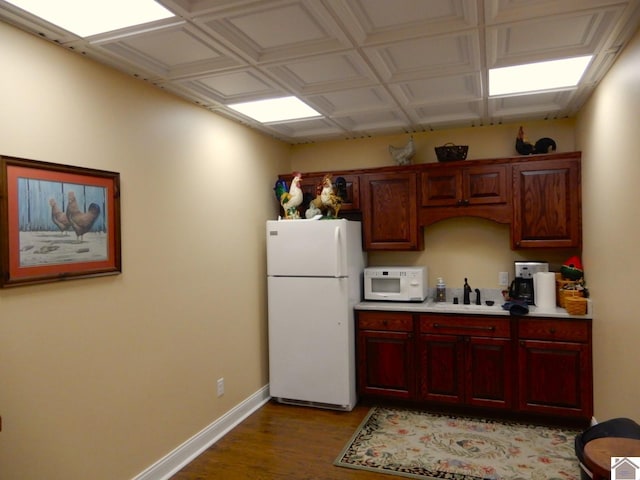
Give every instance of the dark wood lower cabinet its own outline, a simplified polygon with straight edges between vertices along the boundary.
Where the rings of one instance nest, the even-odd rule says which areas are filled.
[[[512,345],[510,339],[500,338],[472,338],[468,339],[468,350],[465,367],[466,379],[466,403],[475,406],[486,406],[494,408],[511,408],[513,403],[513,378]]]
[[[358,389],[361,395],[369,395],[392,398],[410,399],[415,396],[415,375],[413,347],[413,322],[412,315],[407,313],[385,314],[377,312],[362,312],[358,319],[358,336],[357,340],[358,356]]]
[[[357,311],[357,338],[358,390],[360,396],[376,399],[401,399],[422,405],[448,405],[546,416],[561,419],[569,417],[589,421],[593,413],[593,400],[590,319],[559,319],[502,317],[467,315],[413,314],[405,312]]]
[[[498,408],[510,408],[512,404],[512,343],[510,337],[510,319],[506,317],[421,315],[419,319],[420,335],[418,339],[420,398],[424,400],[478,406],[488,406]]]
[[[590,324],[579,320],[543,320],[536,322],[532,320],[525,320],[520,323],[518,362],[520,366],[519,387],[519,410],[528,412],[590,418],[593,414],[592,355]]]

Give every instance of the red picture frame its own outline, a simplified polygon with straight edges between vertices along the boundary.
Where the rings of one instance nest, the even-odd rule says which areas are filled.
[[[119,173],[0,155],[0,288],[98,276],[121,274],[120,203],[120,188]]]

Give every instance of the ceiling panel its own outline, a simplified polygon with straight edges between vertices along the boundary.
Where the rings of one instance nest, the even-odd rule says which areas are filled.
[[[175,14],[173,18],[86,38],[78,37],[0,0],[0,19],[54,43],[122,71],[208,109],[290,143],[298,143],[498,123],[506,121],[575,116],[640,25],[640,0],[157,0]],[[595,55],[582,81],[575,89],[503,98],[489,98],[486,87],[489,68],[586,54]],[[295,95],[322,113],[321,119],[262,125],[226,107],[234,102]]]

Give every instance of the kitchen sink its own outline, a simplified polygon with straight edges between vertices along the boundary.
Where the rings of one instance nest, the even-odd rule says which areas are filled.
[[[446,312],[485,312],[483,313],[502,312],[506,311],[502,308],[502,304],[497,302],[491,306],[484,304],[480,305],[472,304],[467,305],[463,304],[455,304],[448,302],[436,302],[430,301],[426,306],[430,309]]]

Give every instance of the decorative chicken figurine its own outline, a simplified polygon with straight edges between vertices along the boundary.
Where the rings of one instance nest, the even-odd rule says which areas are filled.
[[[305,213],[306,218],[312,218],[318,215],[322,215],[328,218],[338,218],[338,214],[342,205],[344,197],[346,199],[346,180],[342,177],[337,178],[335,187],[331,179],[331,174],[328,174],[323,177],[322,183],[317,185],[316,192],[316,197],[309,202],[309,207]]]
[[[332,175],[328,174],[324,176],[322,184],[322,190],[320,195],[321,203],[326,210],[329,217],[337,218],[343,201],[341,197],[337,193],[332,183],[331,176]]]
[[[276,196],[283,209],[284,213],[286,219],[299,219],[300,217],[297,207],[303,202],[303,192],[301,188],[301,181],[302,175],[298,172],[294,172],[292,181],[289,189],[287,192],[286,184],[282,181],[277,181],[274,188]]]
[[[408,142],[404,147],[395,147],[389,144],[389,152],[398,165],[409,165],[413,156],[414,156],[416,152],[414,142],[411,136]]]
[[[526,139],[522,125],[520,126],[518,132],[515,145],[516,151],[522,155],[540,154],[549,153],[556,150],[556,144],[553,139],[546,137],[540,139],[534,144],[532,144]]]

